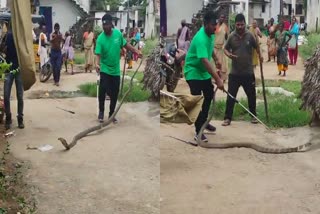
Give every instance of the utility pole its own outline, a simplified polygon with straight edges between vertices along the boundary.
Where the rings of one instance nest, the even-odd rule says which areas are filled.
[[[127,0],[127,36],[129,39],[130,27],[129,29],[130,21],[129,12],[129,8],[130,4],[129,6],[129,0]]]
[[[282,0],[280,0],[280,16],[281,18],[284,14],[284,10],[283,12],[284,6],[284,1]]]

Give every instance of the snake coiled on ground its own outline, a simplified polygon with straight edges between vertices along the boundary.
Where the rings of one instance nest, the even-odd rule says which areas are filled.
[[[269,148],[253,143],[244,142],[226,143],[208,143],[201,140],[201,136],[203,133],[206,127],[212,119],[214,114],[214,110],[213,112],[212,110],[206,121],[202,126],[198,134],[197,139],[198,139],[196,144],[190,141],[186,141],[172,136],[168,136],[170,137],[194,146],[199,146],[203,148],[210,149],[218,149],[239,148],[249,148],[261,153],[276,154],[290,153],[299,152],[305,152],[311,149],[312,144],[312,140],[302,145],[296,146],[298,147],[284,148]],[[215,102],[213,98],[212,102],[212,106],[213,106]]]
[[[77,144],[78,140],[79,140],[88,135],[89,133],[97,131],[109,125],[113,120],[120,109],[124,101],[131,91],[133,86],[133,82],[134,78],[142,64],[143,60],[142,58],[141,61],[139,65],[134,73],[131,78],[128,90],[125,93],[120,102],[117,106],[113,114],[104,122],[98,125],[94,126],[82,131],[73,137],[72,141],[69,145],[65,138],[60,137],[58,139],[66,149],[67,150],[69,150]]]

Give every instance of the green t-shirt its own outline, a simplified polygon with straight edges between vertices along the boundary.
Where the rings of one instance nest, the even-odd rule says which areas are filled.
[[[206,80],[211,78],[211,76],[203,64],[201,60],[202,58],[206,58],[210,61],[212,60],[212,56],[214,45],[214,34],[210,37],[206,34],[204,28],[202,27],[196,34],[192,40],[190,47],[187,54],[184,68],[184,72],[186,80]]]
[[[109,36],[107,35],[103,32],[98,36],[97,41],[95,52],[98,55],[100,55],[100,66],[101,72],[114,76],[120,76],[120,60],[121,48],[126,45],[127,41],[124,39],[122,34],[119,30],[115,29],[113,29],[112,34]]]

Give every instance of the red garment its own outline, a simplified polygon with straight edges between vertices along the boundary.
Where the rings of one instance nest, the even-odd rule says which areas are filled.
[[[289,56],[290,62],[290,64],[295,64],[297,63],[298,53],[298,44],[296,48],[297,49],[288,49]]]
[[[288,31],[290,28],[290,22],[286,20],[285,22],[284,20],[284,30]]]

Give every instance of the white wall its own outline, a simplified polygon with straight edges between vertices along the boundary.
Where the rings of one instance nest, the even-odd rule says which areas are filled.
[[[273,18],[275,18],[273,19],[277,21],[278,17],[279,12],[280,14],[280,0],[271,0],[271,2],[269,4],[269,19]],[[284,12],[286,15],[286,12],[284,8]]]
[[[263,18],[264,20],[264,24],[267,24],[267,21],[273,18],[277,21],[277,17],[280,11],[280,1],[278,0],[269,0],[270,3],[267,3],[265,7],[265,11],[266,12],[262,13],[262,5],[260,4],[254,4],[253,9],[250,3],[249,8],[249,19],[248,23],[250,24],[253,20],[254,19],[259,19]],[[245,14],[246,12],[244,8],[244,0],[233,0],[233,2],[239,2],[241,3],[234,8],[236,8],[235,12],[237,13],[241,13]],[[286,9],[284,9],[284,13],[286,14],[288,13]]]
[[[203,0],[168,0],[167,3],[167,32],[168,36],[174,34],[176,34],[179,27],[180,29],[181,25],[181,20],[185,18],[188,23],[191,23],[192,16],[193,14],[198,12],[203,6]]]
[[[307,5],[307,16],[306,20],[307,24],[307,31],[311,31],[316,30],[316,21],[318,17],[318,31],[319,33],[320,23],[320,4],[318,0],[308,0]]]
[[[146,13],[145,28],[145,37],[147,38],[154,37],[156,31],[155,26],[155,22],[156,14],[154,14],[154,7],[153,0],[151,0],[148,5],[146,9]]]
[[[1,0],[0,3],[0,8],[6,8],[7,6],[7,0]]]
[[[78,1],[83,8],[88,12],[90,11],[90,1],[88,0],[75,0]]]
[[[127,26],[127,12],[117,12],[116,14],[112,14],[113,17],[116,17],[120,19],[117,21],[117,25],[114,26],[119,30],[122,29],[126,30],[125,29]],[[107,12],[96,12],[95,14],[95,18],[99,18],[101,19],[106,13]],[[97,25],[98,25],[102,27],[102,22],[103,21],[99,20],[97,21]],[[131,19],[134,18],[134,13],[129,13],[129,15]],[[130,27],[132,27],[132,25],[130,22]]]
[[[73,26],[77,21],[77,17],[81,15],[80,14],[72,3],[71,1],[61,0],[41,0],[40,5],[41,6],[51,6],[52,8],[52,18],[53,26],[55,23],[59,23],[61,32],[64,33],[69,30],[69,28]]]

